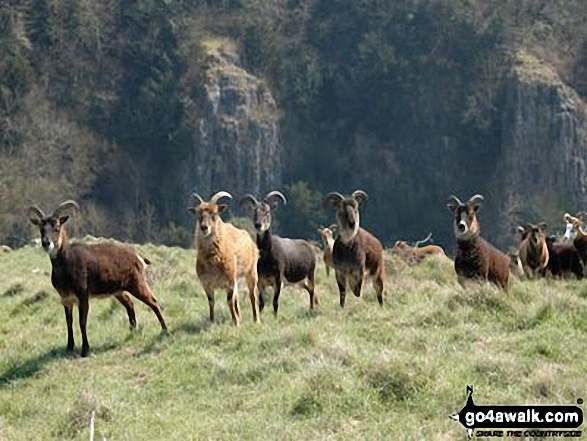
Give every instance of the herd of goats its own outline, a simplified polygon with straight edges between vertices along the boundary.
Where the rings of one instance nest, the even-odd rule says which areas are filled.
[[[190,196],[194,203],[188,210],[195,217],[196,272],[208,298],[210,321],[214,321],[215,290],[225,290],[233,323],[239,325],[241,318],[237,292],[237,280],[244,278],[248,289],[254,322],[258,322],[265,303],[265,290],[273,288],[273,313],[278,311],[280,293],[286,283],[299,285],[308,292],[311,310],[319,304],[314,281],[317,258],[316,246],[307,240],[283,238],[271,233],[272,215],[280,203],[286,204],[286,197],[279,191],[271,191],[260,201],[249,193],[241,199],[240,204],[251,212],[256,232],[256,244],[248,232],[222,220],[220,214],[228,207],[219,200],[232,197],[228,192],[220,191],[207,201],[195,193]],[[48,216],[37,206],[28,207],[28,218],[40,230],[42,247],[49,254],[52,266],[52,284],[62,298],[67,324],[67,351],[74,351],[73,306],[77,304],[82,338],[81,357],[89,356],[89,346],[86,331],[90,297],[114,296],[126,308],[131,328],[136,328],[136,318],[131,295],[149,306],[155,313],[163,330],[168,330],[159,305],[145,278],[145,268],[151,263],[131,246],[110,242],[90,244],[77,242],[69,244],[64,226],[72,212],[80,209],[76,202],[69,200],[62,203]],[[534,277],[547,275],[562,276],[574,273],[578,279],[583,277],[583,266],[587,264],[587,234],[583,229],[584,212],[574,216],[565,213],[567,228],[563,240],[545,236],[545,224],[519,226],[521,242],[516,253],[502,253],[481,237],[479,223],[476,216],[483,202],[482,195],[475,195],[465,203],[452,195],[447,205],[454,216],[453,224],[457,247],[454,265],[460,284],[470,279],[489,281],[507,290],[511,275]],[[371,276],[379,304],[384,302],[384,251],[381,242],[369,232],[360,227],[360,207],[367,199],[367,194],[360,189],[348,196],[334,191],[326,196],[324,204],[335,208],[335,223],[331,228],[319,228],[324,244],[324,260],[327,270],[334,269],[340,296],[340,306],[344,307],[347,287],[359,298],[364,277]],[[432,245],[421,247],[398,241],[391,250],[413,264],[427,256],[444,254],[442,248]]]

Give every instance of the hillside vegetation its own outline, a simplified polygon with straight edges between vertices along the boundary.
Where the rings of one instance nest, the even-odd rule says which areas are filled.
[[[451,192],[465,197],[482,192],[495,212],[504,205],[510,206],[512,222],[557,219],[566,211],[579,211],[585,192],[581,183],[557,182],[556,192],[533,194],[534,186],[523,182],[527,194],[505,197],[520,188],[504,188],[504,179],[496,179],[504,147],[528,150],[528,157],[540,156],[538,145],[565,147],[544,165],[529,165],[537,182],[548,182],[554,160],[581,174],[585,158],[582,104],[576,102],[564,107],[536,107],[546,140],[538,136],[526,145],[502,145],[509,135],[507,97],[516,94],[505,87],[508,72],[523,53],[533,70],[526,77],[562,81],[577,92],[577,100],[587,97],[587,10],[583,0],[361,0],[133,0],[2,0],[0,6],[0,243],[20,247],[33,235],[21,218],[22,207],[31,202],[52,206],[71,197],[83,203],[85,233],[133,241],[189,246],[189,218],[185,213],[186,195],[195,190],[203,192],[225,190],[240,194],[251,192],[252,188],[203,188],[194,168],[212,166],[218,187],[232,181],[231,163],[235,158],[221,152],[203,165],[194,161],[205,147],[199,136],[206,107],[207,53],[222,49],[254,78],[260,90],[269,90],[277,103],[269,120],[279,119],[279,148],[281,189],[296,197],[305,196],[299,205],[312,208],[323,193],[363,188],[371,195],[371,215],[364,221],[387,241],[423,236],[435,225],[435,238],[448,241],[451,232],[442,203]],[[283,234],[307,236],[323,217],[319,209],[310,216],[290,217],[281,226]],[[487,225],[492,237],[512,233],[502,220]],[[546,101],[553,93],[544,86],[523,105]],[[559,127],[548,119],[571,109],[570,123]],[[257,163],[241,167],[252,174],[271,173]],[[532,132],[532,121],[540,121],[535,115],[522,123]],[[548,215],[537,211],[536,206],[549,207]],[[578,149],[577,158],[568,157],[573,146]],[[539,203],[528,203],[530,193]],[[268,115],[252,115],[259,121]]]
[[[380,309],[369,283],[361,299],[348,296],[345,310],[340,310],[334,277],[327,278],[323,266],[317,273],[317,289],[322,307],[310,314],[306,292],[288,287],[282,294],[278,318],[265,309],[260,326],[252,323],[250,305],[242,289],[240,295],[243,324],[238,330],[231,323],[224,295],[217,294],[218,324],[209,325],[207,300],[194,274],[195,251],[146,245],[139,250],[153,261],[148,274],[171,330],[163,336],[153,313],[144,305],[137,305],[138,330],[130,333],[125,310],[113,299],[91,302],[88,332],[93,354],[87,359],[65,357],[66,329],[63,310],[50,283],[50,261],[40,248],[27,247],[0,256],[0,440],[88,439],[90,415],[95,411],[96,439],[128,440],[151,439],[341,439],[464,440],[464,428],[447,418],[465,404],[465,385],[474,385],[477,404],[572,404],[587,391],[587,287],[584,282],[543,280],[514,283],[508,294],[487,286],[473,286],[465,292],[458,285],[449,260],[430,260],[411,268],[388,256],[386,302]],[[78,349],[80,340],[76,317],[74,324]]]

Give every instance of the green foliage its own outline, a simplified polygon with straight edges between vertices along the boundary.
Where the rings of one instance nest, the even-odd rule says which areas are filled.
[[[547,65],[540,77],[560,78],[585,96],[587,80],[587,10],[581,1],[521,2],[514,0],[410,0],[398,2],[374,0],[232,0],[228,1],[108,0],[11,0],[0,3],[0,182],[8,196],[0,196],[0,241],[22,244],[30,234],[11,213],[21,200],[42,201],[49,192],[52,200],[80,197],[96,205],[103,218],[117,218],[119,222],[100,222],[103,233],[136,240],[153,240],[156,232],[175,245],[188,243],[180,228],[190,229],[184,209],[186,189],[194,186],[185,164],[198,153],[194,141],[202,111],[206,50],[222,44],[277,97],[280,120],[285,183],[290,191],[288,206],[277,216],[282,234],[306,237],[328,217],[318,202],[320,192],[366,189],[371,196],[364,223],[381,236],[417,237],[437,224],[436,239],[449,238],[451,229],[440,201],[453,192],[492,191],[500,145],[504,80],[509,67],[522,53],[531,66]],[[71,145],[101,145],[103,154],[91,161],[77,160],[75,174],[62,165],[50,164],[37,184],[31,185],[31,158],[55,150],[51,134],[29,136],[27,127],[44,127],[45,115],[37,107],[67,123]],[[218,154],[213,172],[222,176],[230,159]],[[66,169],[66,186],[55,182],[56,170]],[[423,205],[431,208],[426,216],[413,217]],[[149,217],[148,235],[142,221],[151,210],[157,215]]]
[[[326,222],[326,214],[322,204],[323,194],[317,190],[311,188],[306,182],[298,181],[284,187],[284,193],[288,201],[285,206],[279,209],[279,213],[276,216],[278,220],[279,232],[285,236],[290,237],[306,238],[314,234],[316,227]]]

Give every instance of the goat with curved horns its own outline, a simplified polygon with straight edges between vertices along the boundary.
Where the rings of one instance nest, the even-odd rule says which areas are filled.
[[[477,194],[470,198],[466,203],[462,203],[456,196],[452,195],[447,202],[447,206],[454,216],[453,226],[455,237],[457,241],[457,251],[455,259],[455,269],[459,282],[463,286],[466,279],[473,279],[489,281],[507,290],[510,273],[511,258],[494,247],[480,236],[480,227],[476,216],[484,200],[483,196]]]
[[[248,287],[254,321],[259,322],[258,307],[255,294],[255,290],[258,282],[257,269],[258,252],[257,247],[247,232],[223,221],[219,214],[226,209],[227,205],[217,203],[222,197],[233,198],[227,191],[220,191],[213,195],[208,202],[194,192],[191,196],[195,205],[187,209],[196,218],[195,237],[195,244],[197,251],[196,271],[207,295],[209,306],[210,320],[214,323],[214,316],[215,290],[220,289],[226,290],[228,304],[234,324],[238,326],[241,320],[237,291],[237,282],[240,277],[245,278]]]
[[[40,229],[42,247],[50,256],[52,267],[52,284],[61,297],[64,306],[68,332],[67,351],[74,351],[73,318],[73,305],[77,304],[79,312],[79,323],[82,336],[82,344],[81,357],[89,356],[89,345],[86,332],[86,327],[89,308],[89,298],[96,296],[104,297],[112,295],[126,308],[131,328],[136,328],[134,307],[128,292],[150,307],[156,315],[164,331],[168,329],[160,311],[159,305],[145,279],[145,267],[150,263],[147,259],[138,255],[132,247],[110,243],[86,244],[79,243],[69,244],[64,226],[69,218],[68,212],[80,209],[76,202],[69,200],[62,203],[48,216],[36,206],[28,207],[29,220]]]
[[[338,236],[334,243],[332,253],[332,259],[340,295],[340,306],[344,308],[347,284],[356,296],[360,298],[363,279],[366,274],[373,276],[373,284],[379,304],[383,305],[383,277],[384,269],[383,248],[379,240],[359,226],[360,221],[359,208],[368,198],[367,194],[361,190],[357,190],[350,196],[344,196],[337,192],[330,192],[324,200],[324,205],[334,205],[336,212],[335,216],[338,229]]]
[[[272,212],[276,210],[279,199],[286,205],[286,197],[280,191],[270,191],[263,201],[259,201],[251,194],[245,195],[241,200],[241,205],[245,205],[252,211],[255,228],[257,232],[256,239],[260,255],[257,265],[257,270],[259,278],[259,306],[262,311],[264,307],[264,294],[267,287],[272,287],[274,291],[273,302],[274,313],[277,314],[279,297],[284,283],[299,284],[309,293],[310,301],[310,310],[319,304],[315,291],[314,277],[316,262],[316,253],[313,246],[305,240],[284,238],[271,234]]]

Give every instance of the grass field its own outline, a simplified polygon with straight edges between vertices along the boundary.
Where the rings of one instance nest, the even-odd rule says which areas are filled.
[[[148,273],[171,332],[162,336],[155,316],[146,306],[135,302],[139,329],[130,333],[125,310],[114,298],[91,302],[88,332],[93,355],[87,359],[65,357],[66,328],[63,310],[50,283],[50,260],[40,249],[29,247],[0,256],[0,440],[89,439],[89,416],[95,411],[96,440],[284,439],[289,440],[320,439],[465,440],[463,427],[447,418],[466,403],[465,385],[474,385],[476,404],[574,404],[578,398],[587,398],[587,282],[545,280],[514,283],[508,294],[487,286],[474,286],[464,292],[458,285],[450,262],[434,260],[412,268],[390,258],[387,264],[386,303],[381,309],[369,282],[360,299],[348,295],[345,310],[340,309],[333,275],[327,278],[322,266],[317,275],[321,308],[310,314],[306,292],[288,287],[281,297],[279,317],[265,309],[260,326],[252,323],[251,307],[243,288],[239,291],[244,324],[238,329],[232,326],[224,294],[217,294],[217,325],[209,325],[207,300],[195,276],[195,251],[146,245],[139,249],[154,262]],[[78,354],[80,342],[76,313],[74,324]]]

